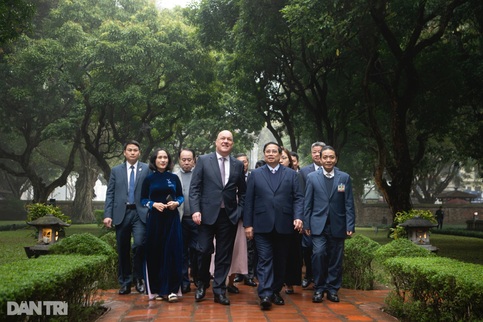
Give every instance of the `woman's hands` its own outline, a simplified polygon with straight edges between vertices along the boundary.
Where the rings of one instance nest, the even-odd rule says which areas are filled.
[[[170,201],[166,204],[160,202],[156,202],[153,204],[153,208],[154,208],[160,212],[162,212],[167,208],[170,210],[174,210],[179,206],[179,202],[175,201]]]

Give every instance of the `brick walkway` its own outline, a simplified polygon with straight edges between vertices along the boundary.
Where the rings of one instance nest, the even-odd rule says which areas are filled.
[[[121,296],[117,294],[118,289],[104,291],[100,296],[109,310],[97,321],[101,322],[136,321],[227,321],[237,322],[248,321],[252,322],[263,321],[363,321],[398,321],[397,319],[381,310],[384,305],[384,299],[388,292],[387,290],[360,291],[345,289],[339,291],[341,302],[333,303],[324,298],[323,303],[317,304],[311,302],[312,290],[303,290],[299,287],[295,287],[295,294],[289,295],[281,293],[286,302],[284,306],[273,305],[271,310],[263,311],[259,308],[256,288],[238,284],[240,294],[228,294],[232,305],[226,306],[214,303],[211,289],[207,289],[207,295],[204,301],[198,303],[194,302],[194,292],[186,293],[178,303],[170,303],[162,301],[148,301],[147,295],[140,295],[133,290],[131,294]]]

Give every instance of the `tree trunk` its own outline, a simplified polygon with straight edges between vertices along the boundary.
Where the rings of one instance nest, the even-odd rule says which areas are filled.
[[[96,159],[90,154],[82,148],[79,151],[82,166],[78,170],[79,176],[74,187],[76,192],[73,204],[71,217],[77,222],[84,223],[91,223],[95,221],[95,216],[93,210],[92,200],[94,197],[94,189],[95,183],[98,177],[99,171],[96,167]]]

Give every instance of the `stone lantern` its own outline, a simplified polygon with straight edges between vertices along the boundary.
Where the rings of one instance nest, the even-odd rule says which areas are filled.
[[[417,216],[407,220],[399,225],[405,228],[408,235],[408,239],[417,245],[422,247],[430,251],[435,252],[438,250],[437,247],[431,245],[429,235],[430,235],[429,230],[430,228],[437,227],[437,225],[426,219]]]
[[[27,255],[29,258],[33,256],[37,257],[43,254],[47,254],[49,247],[63,237],[62,232],[63,227],[67,227],[71,225],[64,222],[51,214],[48,214],[35,220],[26,224],[28,224],[35,227],[38,231],[37,245],[24,247]]]

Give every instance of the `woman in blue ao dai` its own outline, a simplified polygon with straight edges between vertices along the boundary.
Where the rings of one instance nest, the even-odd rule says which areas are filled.
[[[146,225],[145,262],[144,268],[147,293],[150,299],[168,300],[170,302],[178,302],[178,294],[182,281],[182,242],[182,230],[179,215],[178,208],[184,200],[181,183],[177,175],[172,173],[172,158],[166,149],[156,149],[150,157],[149,167],[153,172],[143,181],[141,196],[141,204],[149,208]]]

